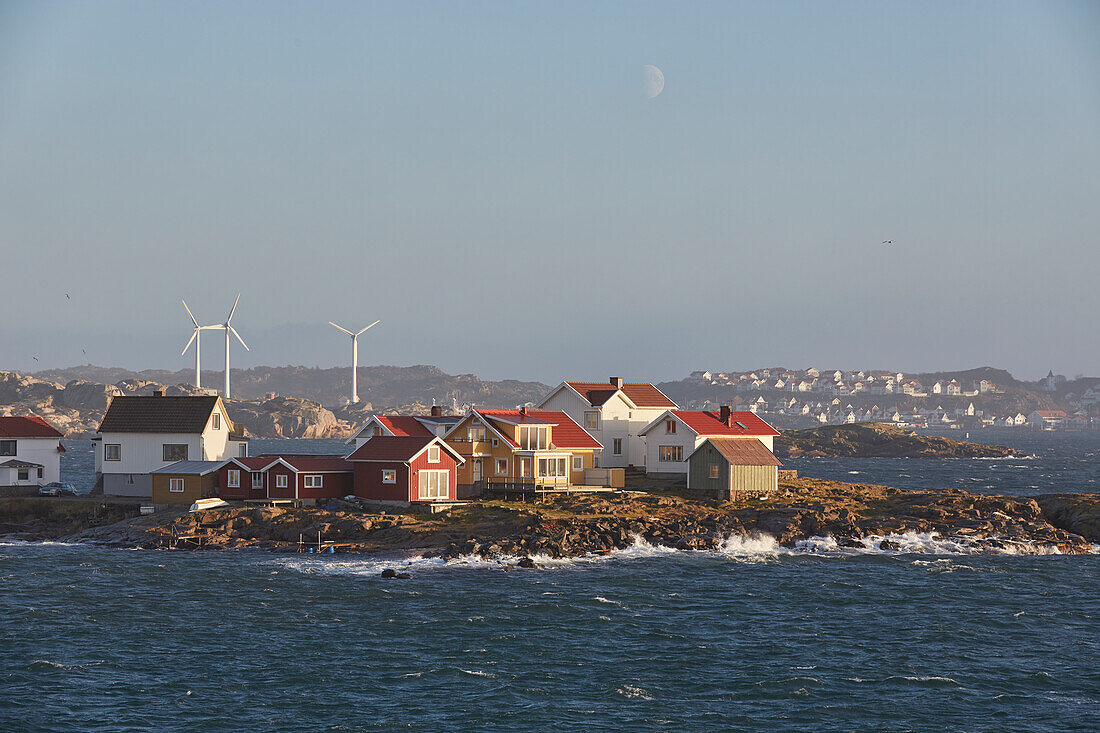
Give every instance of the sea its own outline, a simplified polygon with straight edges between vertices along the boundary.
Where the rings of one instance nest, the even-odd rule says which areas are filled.
[[[941,537],[899,536],[900,550],[840,549],[823,537],[787,550],[765,536],[733,537],[717,552],[678,551],[643,544],[605,556],[556,561],[539,557],[540,570],[507,570],[506,564],[469,558],[452,563],[410,557],[124,550],[69,543],[0,542],[0,731],[399,731],[1040,731],[1100,731],[1100,555],[969,554]],[[1098,491],[1099,434],[972,431],[971,440],[1011,445],[1029,453],[1023,460],[809,459],[787,462],[802,475],[916,488],[947,487],[1020,495],[1057,491]],[[341,441],[253,442],[252,451],[338,452]],[[67,481],[79,482],[82,449],[69,440]],[[381,579],[384,567],[408,571],[410,580]]]

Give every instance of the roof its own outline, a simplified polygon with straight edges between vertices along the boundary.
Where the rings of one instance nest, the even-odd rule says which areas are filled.
[[[479,414],[488,418],[518,424],[553,425],[551,444],[556,448],[602,450],[603,446],[593,437],[563,411],[555,410],[527,410],[523,412],[516,410],[475,410]],[[519,447],[513,441],[513,447]]]
[[[257,456],[253,457],[235,457],[221,463],[223,466],[229,463],[234,462],[251,471],[258,471],[262,470],[274,462],[275,458],[268,456]]]
[[[361,446],[348,457],[347,461],[392,462],[410,462],[432,443],[436,444],[446,451],[460,463],[464,462],[463,458],[444,442],[433,436],[428,438],[411,436],[377,436]]]
[[[677,405],[651,383],[623,383],[621,391],[631,403],[640,408],[663,408],[676,409]],[[609,400],[620,389],[608,382],[564,382],[583,396],[593,406],[601,406]]]
[[[35,416],[13,416],[9,417],[0,417],[0,438],[62,438],[63,434],[51,426],[42,418]]]
[[[281,454],[266,454],[258,457],[268,459],[268,467],[272,463],[280,460],[298,472],[351,472],[353,468],[343,455],[303,455]]]
[[[1034,412],[1041,417],[1048,418],[1067,417],[1067,413],[1061,410],[1037,410]]]
[[[698,435],[703,436],[778,436],[779,432],[755,413],[748,411],[731,411],[731,426],[727,426],[721,419],[718,411],[708,410],[704,411],[670,410],[666,414],[672,414]],[[655,425],[665,419],[663,415],[641,431],[644,435]]]
[[[0,465],[0,468],[43,468],[45,467],[41,464],[34,463],[17,459],[11,459]]]
[[[98,433],[203,433],[212,413],[220,398],[216,396],[120,396],[113,399],[102,421]]]
[[[381,423],[396,436],[405,436],[428,437],[433,435],[432,431],[425,426],[415,416],[405,416],[393,415],[389,416],[375,415],[374,418]]]
[[[205,475],[214,472],[224,465],[224,461],[182,460],[153,470],[149,473],[156,474],[174,474]]]
[[[733,465],[756,466],[778,466],[783,465],[769,449],[758,439],[712,437],[706,439],[699,447],[709,443]]]

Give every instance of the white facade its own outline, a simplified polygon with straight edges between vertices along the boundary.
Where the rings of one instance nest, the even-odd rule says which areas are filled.
[[[600,468],[614,468],[632,466],[645,467],[647,458],[645,443],[639,432],[667,410],[667,407],[639,407],[630,402],[620,390],[600,406],[593,406],[588,400],[564,382],[539,404],[537,410],[562,410],[597,440],[604,447],[599,456]]]
[[[698,434],[685,423],[670,412],[666,411],[661,421],[653,425],[643,435],[645,445],[646,467],[647,475],[682,475],[686,477],[689,469],[688,458],[708,437],[737,437],[726,435],[710,436]],[[744,438],[759,440],[771,451],[773,447],[773,435],[751,435]],[[680,460],[671,460],[678,456]]]
[[[4,442],[15,442],[15,452],[5,451],[4,455],[0,456],[0,464],[12,461],[31,463],[42,467],[40,477],[37,468],[26,469],[26,479],[24,480],[19,468],[0,469],[11,473],[0,474],[0,485],[16,485],[41,486],[48,483],[60,481],[60,439],[55,437],[51,438],[5,438]]]

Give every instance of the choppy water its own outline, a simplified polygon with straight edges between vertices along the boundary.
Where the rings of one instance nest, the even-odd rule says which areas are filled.
[[[942,538],[914,535],[894,539],[904,551],[838,550],[825,539],[784,551],[765,538],[732,538],[722,553],[696,553],[641,546],[606,557],[549,563],[545,570],[503,572],[496,563],[414,560],[409,581],[383,581],[378,573],[405,561],[370,557],[133,551],[57,544],[0,543],[0,731],[15,730],[321,730],[1012,730],[1017,731],[1100,730],[1100,556],[967,555]],[[949,486],[1013,493],[1097,489],[1097,436],[983,430],[970,436],[1023,448],[1036,457],[1021,461],[903,461],[868,459],[788,461],[806,475],[916,487]],[[252,450],[339,451],[341,441],[254,442]],[[70,441],[70,480],[91,461]]]

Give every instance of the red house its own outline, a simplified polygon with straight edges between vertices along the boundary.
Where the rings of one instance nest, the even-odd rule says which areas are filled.
[[[269,455],[229,459],[218,471],[219,496],[224,499],[245,500],[286,499],[312,503],[319,499],[342,497],[353,493],[353,467],[344,457],[335,455]]]
[[[454,501],[457,497],[457,467],[465,461],[462,457],[438,437],[392,436],[377,436],[360,446],[346,459],[354,465],[354,494],[365,499],[400,503]]]

